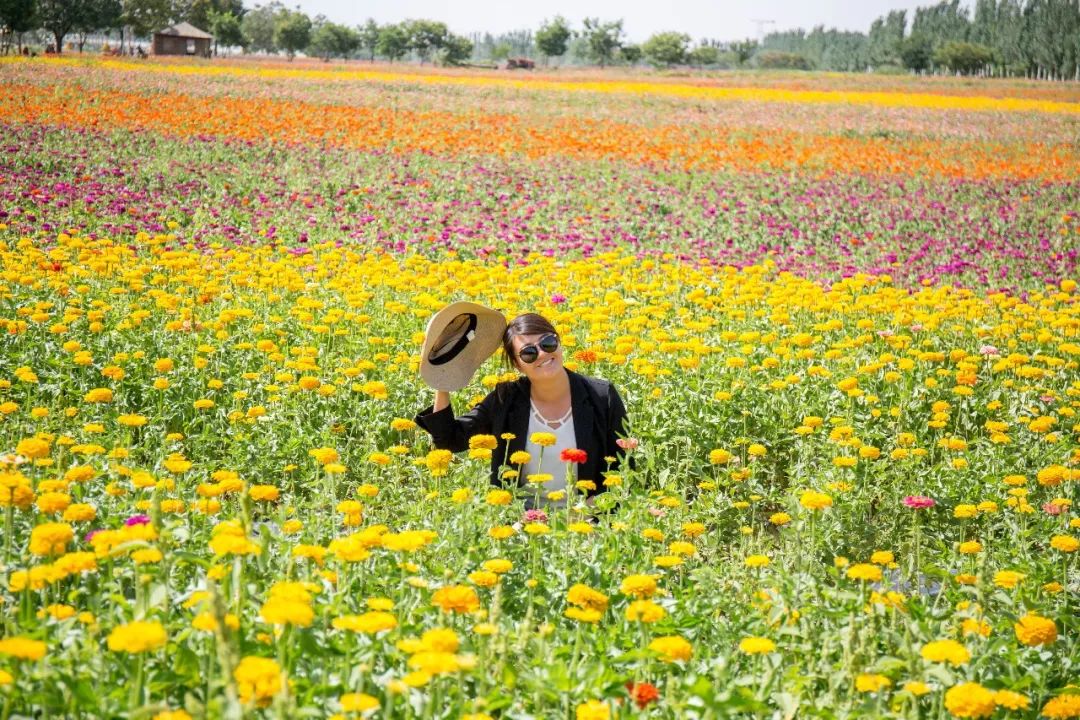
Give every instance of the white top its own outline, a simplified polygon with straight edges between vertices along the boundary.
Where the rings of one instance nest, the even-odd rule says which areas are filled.
[[[560,454],[565,449],[576,448],[576,441],[573,418],[571,409],[562,419],[550,419],[553,424],[557,424],[557,420],[563,421],[556,427],[550,427],[533,407],[530,417],[525,449],[530,455],[530,460],[522,470],[524,480],[530,475],[541,473],[550,474],[553,479],[543,484],[540,492],[542,504],[557,507],[564,507],[566,503],[565,499],[553,502],[545,499],[548,492],[566,489],[567,464],[561,461]],[[554,434],[557,439],[553,446],[543,448],[531,442],[532,434],[542,432]],[[576,482],[576,465],[571,464],[572,472],[571,481]],[[535,488],[528,484],[526,479],[526,486],[535,492]],[[541,449],[543,450],[541,466]]]

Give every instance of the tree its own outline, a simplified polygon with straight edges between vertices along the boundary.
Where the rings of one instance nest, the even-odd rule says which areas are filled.
[[[958,41],[948,41],[936,50],[933,55],[934,62],[962,75],[974,74],[992,62],[993,58],[993,49],[978,44]]]
[[[757,54],[757,62],[759,66],[764,69],[786,69],[809,70],[811,65],[807,58],[800,54],[775,51],[770,51]]]
[[[622,43],[623,25],[622,20],[610,22],[602,22],[596,18],[586,18],[583,23],[583,35],[587,43],[587,52],[590,59],[603,67],[611,62]]]
[[[6,28],[8,33],[16,38],[18,43],[18,52],[22,52],[22,34],[39,26],[37,14],[36,0],[0,0],[0,25]],[[5,45],[6,52],[9,45]]]
[[[275,40],[275,22],[277,15],[285,10],[284,6],[277,2],[273,2],[265,6],[257,6],[243,15],[241,22],[241,29],[246,40],[245,47],[251,51],[273,53],[277,51]]]
[[[537,47],[540,53],[545,59],[545,64],[549,58],[563,56],[567,50],[567,45],[572,33],[566,20],[561,16],[556,16],[553,20],[545,22],[537,33],[535,38]]]
[[[374,62],[380,30],[374,19],[369,18],[364,25],[357,28],[359,44],[358,49],[362,49],[369,57],[369,61]]]
[[[702,44],[697,47],[688,53],[687,60],[690,64],[700,68],[705,66],[714,65],[719,62],[720,53],[718,49],[711,45]]]
[[[242,30],[242,23],[240,17],[230,12],[211,10],[209,14],[209,31],[214,37],[214,53],[217,54],[219,45],[223,47],[245,46],[247,41]]]
[[[77,46],[80,54],[83,50],[87,35],[94,32],[103,30],[108,31],[122,27],[123,6],[120,0],[86,0],[83,14],[74,28],[78,34]]]
[[[867,58],[869,63],[874,66],[894,64],[900,62],[899,52],[901,43],[903,42],[906,24],[906,10],[891,11],[884,17],[876,19],[871,26],[867,41]]]
[[[932,43],[925,35],[913,33],[901,43],[899,53],[903,65],[916,73],[920,73],[930,68],[933,55]]]
[[[285,51],[291,61],[297,53],[307,48],[310,43],[312,24],[311,19],[301,11],[284,10],[275,17],[274,32],[274,44]]]
[[[474,46],[472,41],[467,38],[450,33],[444,41],[443,46],[439,54],[440,63],[444,65],[455,66],[464,64],[470,60],[472,56]]]
[[[673,32],[663,32],[652,35],[641,47],[643,54],[651,64],[658,67],[682,64],[686,61],[690,36],[683,33]]]
[[[405,56],[409,49],[409,36],[400,25],[391,24],[380,28],[376,47],[378,54],[384,56],[392,62]]]
[[[403,25],[403,29],[408,39],[407,49],[414,50],[420,59],[422,64],[431,58],[432,54],[442,48],[448,39],[449,32],[445,23],[428,20],[408,20]]]
[[[625,62],[630,65],[634,65],[642,60],[643,52],[639,45],[631,44],[624,44],[619,49],[619,57]]]
[[[730,49],[735,58],[738,67],[743,67],[748,60],[758,51],[758,41],[750,39],[733,42],[730,47]]]
[[[318,22],[311,34],[311,41],[308,47],[308,53],[320,57],[325,61],[336,56],[344,58],[354,53],[359,46],[359,35],[349,27],[330,22]]]
[[[91,13],[90,0],[38,0],[38,16],[41,27],[52,33],[55,39],[55,47],[58,54],[62,52],[63,41],[66,36],[82,24]]]

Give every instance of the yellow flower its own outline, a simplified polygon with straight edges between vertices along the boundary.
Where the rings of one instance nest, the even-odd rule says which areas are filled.
[[[960,544],[958,549],[961,554],[976,554],[982,551],[983,547],[981,543],[977,541],[972,540],[966,541]]]
[[[769,520],[770,523],[777,526],[782,526],[791,522],[791,516],[785,512],[777,512],[770,515]]]
[[[764,555],[750,555],[745,559],[744,563],[747,567],[754,568],[759,568],[768,566],[771,562],[770,558]]]
[[[709,460],[712,465],[728,464],[734,457],[732,453],[724,449],[712,449],[709,454]]]
[[[1012,710],[1026,710],[1030,705],[1030,699],[1023,694],[1007,690],[999,690],[994,693],[994,700],[997,706]]]
[[[280,496],[280,492],[277,487],[270,485],[254,485],[249,489],[248,493],[252,500],[257,501],[273,502],[278,500]]]
[[[974,682],[968,682],[950,688],[945,695],[945,707],[954,717],[963,718],[980,718],[990,716],[996,708],[993,692]]]
[[[870,562],[879,565],[888,565],[895,561],[894,553],[890,551],[876,551],[871,555]]]
[[[651,598],[657,591],[656,575],[630,575],[620,583],[620,593],[637,598]]]
[[[1074,690],[1071,692],[1068,691],[1053,698],[1046,703],[1042,709],[1041,716],[1055,720],[1063,720],[1080,717],[1080,694]]]
[[[602,611],[606,610],[609,600],[608,596],[585,585],[581,584],[575,584],[567,591],[566,601],[571,604],[587,609]]]
[[[0,655],[5,655],[20,660],[29,660],[36,661],[42,659],[45,655],[47,647],[44,642],[22,637],[12,637],[8,638],[0,639]]]
[[[492,587],[498,583],[499,577],[496,573],[485,570],[481,570],[468,574],[468,580],[477,586],[487,588]]]
[[[266,707],[282,689],[282,676],[280,667],[273,659],[251,656],[247,656],[242,659],[235,669],[233,674],[243,703]]]
[[[810,510],[820,510],[830,507],[833,503],[832,498],[826,494],[811,490],[807,490],[802,493],[799,501],[801,506]]]
[[[682,637],[677,635],[659,637],[650,642],[648,648],[653,651],[659,654],[664,662],[673,663],[679,661],[687,661],[692,657],[693,651],[692,645]]]
[[[274,597],[272,592],[271,597],[263,604],[260,610],[260,615],[265,623],[276,625],[294,625],[300,627],[309,627],[314,619],[314,612],[308,601],[291,597]]]
[[[855,683],[857,691],[871,693],[877,692],[885,688],[889,687],[892,683],[886,676],[878,674],[861,674],[856,677]]]
[[[509,460],[510,464],[515,465],[526,465],[531,459],[531,454],[525,451],[516,451],[510,455]]]
[[[50,452],[50,447],[49,443],[42,439],[37,437],[22,439],[16,446],[15,453],[29,459],[35,459],[47,457]]]
[[[380,611],[372,611],[358,615],[351,615],[335,618],[330,625],[336,629],[368,634],[374,634],[392,629],[398,626],[396,619],[391,613]]]
[[[164,627],[158,622],[135,621],[113,629],[108,637],[107,643],[110,651],[134,654],[151,651],[164,647],[167,641],[167,637]]]
[[[634,600],[627,608],[625,615],[626,619],[631,622],[638,621],[645,623],[651,623],[656,622],[662,619],[666,616],[666,611],[659,605],[650,600]]]
[[[603,615],[602,611],[585,608],[571,607],[564,612],[565,617],[582,622],[590,623],[594,624],[600,621]]]
[[[492,435],[485,435],[482,434],[469,437],[469,448],[472,450],[480,449],[493,450],[497,448],[498,440]]]
[[[774,652],[776,648],[775,642],[770,639],[762,637],[750,636],[742,639],[739,643],[738,647],[741,652],[748,655],[765,654]]]
[[[1080,546],[1080,540],[1074,537],[1066,535],[1057,535],[1052,538],[1050,543],[1051,547],[1062,552],[1069,553],[1075,552]]]
[[[59,555],[64,553],[67,545],[75,537],[70,525],[66,523],[45,523],[34,527],[31,533],[29,550],[33,554],[39,556]]]
[[[880,567],[875,565],[864,563],[858,563],[847,568],[846,573],[848,578],[862,581],[877,582],[882,579],[882,572]]]
[[[1054,643],[1057,638],[1057,630],[1055,622],[1048,618],[1029,613],[1021,617],[1014,625],[1014,629],[1017,639],[1026,646],[1039,646]]]
[[[107,403],[113,401],[113,390],[106,388],[94,388],[84,395],[84,402],[93,403]]]
[[[432,598],[432,604],[440,608],[443,612],[466,613],[473,612],[479,608],[479,599],[475,590],[470,587],[461,585],[453,585],[441,588],[435,592]]]
[[[920,681],[908,681],[902,686],[902,690],[908,692],[917,697],[930,693],[931,689],[927,684]]]
[[[343,710],[347,712],[363,712],[380,707],[380,702],[373,696],[362,693],[348,693],[340,697],[339,700]]]
[[[529,439],[531,443],[540,447],[550,447],[556,444],[557,440],[557,436],[553,433],[541,432],[536,432],[531,435]]]
[[[993,578],[994,584],[1002,588],[1009,589],[1013,589],[1026,578],[1025,574],[1019,572],[1009,570],[996,572]]]
[[[513,567],[513,563],[508,560],[498,558],[494,559],[488,560],[481,564],[484,569],[497,574],[504,574],[510,571]]]
[[[598,700],[591,700],[576,707],[575,720],[607,720],[611,717],[609,705],[606,702]]]
[[[954,666],[966,664],[971,658],[970,652],[960,643],[953,640],[944,639],[925,644],[920,652],[922,658],[931,662],[946,662]]]

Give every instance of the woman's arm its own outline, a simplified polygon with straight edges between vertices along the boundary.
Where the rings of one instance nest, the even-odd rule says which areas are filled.
[[[450,393],[442,390],[435,390],[435,398],[433,406],[434,412],[437,412],[450,406],[451,403],[450,398]]]
[[[443,391],[436,391],[434,404],[419,413],[414,419],[417,424],[428,432],[437,448],[458,452],[468,449],[470,436],[480,434],[490,434],[494,412],[497,401],[494,391],[468,412],[461,416],[455,418],[450,402],[450,393]]]

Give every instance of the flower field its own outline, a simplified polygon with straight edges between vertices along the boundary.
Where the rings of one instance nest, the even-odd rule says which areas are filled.
[[[0,61],[0,515],[0,718],[717,718],[1080,718],[1080,497],[1080,151],[1080,90],[1070,84],[781,74],[676,77],[485,73],[246,61],[130,63],[71,59]],[[488,485],[491,437],[475,436],[468,454],[437,452],[411,418],[431,401],[417,371],[426,319],[455,298],[549,317],[560,331],[570,368],[615,382],[631,416],[630,465],[586,481],[607,487],[591,509],[572,487],[566,508],[525,511],[533,487],[515,493]],[[460,413],[508,374],[496,356],[453,401]]]

